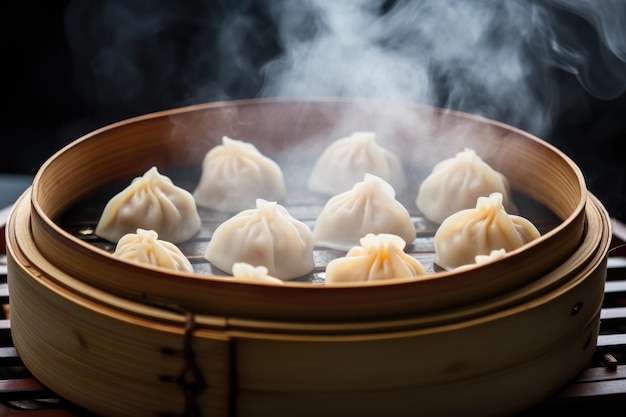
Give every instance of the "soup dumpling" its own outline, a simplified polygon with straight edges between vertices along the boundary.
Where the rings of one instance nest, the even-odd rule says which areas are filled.
[[[268,275],[268,269],[263,266],[254,266],[244,262],[236,262],[232,267],[233,277],[235,280],[243,282],[259,283],[263,283],[284,284],[281,279]]]
[[[432,171],[423,181],[420,185],[416,200],[417,207],[426,218],[436,223],[440,223],[449,216],[461,210],[475,207],[477,197],[485,197],[495,192],[502,194],[504,206],[508,212],[513,213],[517,210],[513,203],[508,178],[496,171],[477,155],[475,151],[470,149],[466,149],[452,158],[444,160],[435,165]]]
[[[211,149],[205,156],[202,163],[202,173],[198,184],[193,192],[193,196],[199,206],[211,209],[230,212],[236,212],[246,209],[254,208],[257,198],[275,201],[283,197],[286,191],[285,183],[282,171],[278,164],[260,152],[253,144],[237,140],[224,136],[221,144]]]
[[[493,250],[487,255],[476,255],[474,263],[462,265],[456,268],[455,268],[456,271],[469,269],[475,266],[482,265],[496,261],[503,258],[506,254],[506,249],[499,249],[497,250]]]
[[[194,272],[192,265],[185,255],[173,243],[158,239],[158,233],[152,230],[137,229],[136,233],[127,233],[118,240],[113,256],[128,261],[143,264],[162,267],[176,271],[187,272]]]
[[[406,180],[400,160],[390,151],[379,145],[376,141],[376,136],[374,132],[355,132],[349,136],[338,139],[329,145],[319,157],[310,175],[308,184],[309,190],[326,195],[332,196],[348,190],[357,182],[362,180],[363,176],[367,173],[380,177],[391,184],[395,189],[400,190],[405,186]]]
[[[316,221],[313,230],[313,236],[316,245],[346,251],[352,247],[359,244],[359,240],[368,233],[384,233],[397,235],[404,240],[406,245],[413,242],[416,237],[416,230],[409,213],[403,205],[395,199],[395,191],[392,186],[382,179],[374,175],[365,174],[364,179],[356,184],[349,190],[330,198],[326,203]]]
[[[530,221],[520,216],[507,214],[502,203],[502,194],[493,192],[489,197],[478,197],[475,208],[462,210],[446,218],[437,229],[434,237],[435,263],[441,267],[450,270],[463,265],[475,263],[477,255],[489,255],[495,250],[503,250],[507,252],[514,250],[539,237],[540,233]]]
[[[425,275],[425,269],[419,261],[403,251],[406,244],[403,238],[390,234],[368,234],[360,240],[360,246],[355,246],[343,257],[334,259],[327,264],[326,271],[326,284],[345,282],[371,282],[399,278],[416,277]]]
[[[313,239],[310,227],[296,219],[282,206],[274,202],[269,202],[262,199],[257,199],[256,208],[242,211],[218,226],[210,240],[205,253],[205,258],[219,269],[232,274],[233,265],[238,262],[243,262],[253,265],[267,267],[269,275],[282,279],[291,279],[305,275],[314,269],[313,248]]]
[[[135,178],[130,185],[108,201],[99,220],[95,230],[96,235],[115,243],[124,235],[128,233],[133,233],[138,229],[153,230],[157,232],[161,239],[174,243],[180,243],[193,237],[201,228],[201,221],[193,195],[183,188],[177,186],[166,176],[159,173],[156,167],[152,167],[143,176]]]

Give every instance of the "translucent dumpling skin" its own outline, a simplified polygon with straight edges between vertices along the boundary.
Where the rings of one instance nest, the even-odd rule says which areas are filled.
[[[277,163],[262,154],[253,144],[237,140],[224,136],[222,140],[222,144],[210,150],[203,159],[201,178],[192,194],[199,206],[220,211],[235,212],[250,208],[254,208],[257,198],[274,201],[278,200],[283,197],[286,191],[282,170]]]
[[[136,233],[129,233],[120,238],[116,246],[113,256],[124,260],[142,264],[162,267],[176,271],[187,272],[193,272],[193,268],[191,263],[180,250],[177,246],[172,243],[158,239],[158,234],[153,230],[137,229]]]
[[[436,223],[440,223],[449,216],[461,210],[473,208],[478,197],[486,197],[495,192],[502,194],[504,207],[510,213],[514,213],[516,209],[512,201],[509,183],[506,177],[496,171],[484,161],[472,149],[466,149],[454,157],[438,163],[420,185],[416,200],[417,207],[426,218]]]
[[[162,239],[174,243],[184,242],[194,236],[201,229],[201,220],[197,210],[195,201],[191,193],[173,184],[168,177],[160,174],[156,167],[152,167],[141,177],[135,178],[130,185],[112,198],[106,205],[96,227],[95,232],[98,236],[115,243],[124,235],[128,233],[133,233],[138,229],[155,230]]]
[[[435,263],[443,268],[450,270],[463,265],[475,263],[478,255],[489,255],[495,250],[503,250],[507,252],[514,250],[539,237],[540,233],[530,221],[517,215],[509,215],[505,210],[502,203],[502,194],[493,192],[489,197],[479,197],[475,208],[462,210],[450,216],[444,220],[437,230],[434,237]]]
[[[242,262],[267,268],[269,275],[282,279],[291,279],[305,275],[314,269],[313,248],[313,239],[311,230],[307,225],[292,217],[284,207],[276,203],[258,199],[255,208],[242,211],[218,226],[210,240],[205,253],[205,258],[219,269],[232,274],[233,265],[238,262]]]
[[[403,239],[406,245],[410,243],[416,238],[416,230],[409,213],[403,205],[395,199],[395,192],[392,186],[379,177],[365,173],[364,180],[353,185],[352,189],[330,198],[326,203],[316,221],[313,231],[313,235],[316,245],[346,251],[352,247],[359,244],[359,240],[367,234],[372,233],[376,234],[383,233],[396,235]]]
[[[361,181],[366,173],[376,175],[389,183],[398,191],[405,186],[406,181],[403,169],[400,161],[393,153],[379,145],[376,141],[376,136],[374,132],[356,132],[349,136],[338,139],[329,145],[318,159],[309,178],[308,186],[311,191],[332,196],[351,189],[356,182]]]
[[[360,240],[360,246],[355,246],[343,257],[332,260],[326,267],[326,284],[331,284],[345,282],[371,282],[397,278],[418,277],[426,274],[423,265],[417,260],[404,252],[405,242],[402,238],[389,234],[368,234]]]
[[[474,263],[462,265],[454,269],[457,271],[469,269],[473,267],[478,265],[482,265],[502,259],[506,254],[506,249],[501,249],[497,250],[493,250],[487,255],[476,255]]]
[[[261,283],[283,284],[283,280],[268,275],[268,269],[263,266],[255,266],[242,262],[238,262],[232,265],[233,277],[236,281],[244,282]]]

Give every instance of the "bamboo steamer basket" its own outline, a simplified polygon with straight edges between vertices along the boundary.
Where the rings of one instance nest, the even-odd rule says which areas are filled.
[[[275,99],[207,104],[139,117],[103,128],[69,145],[44,164],[31,187],[15,205],[7,225],[7,251],[13,340],[28,369],[46,385],[75,404],[103,415],[260,415],[500,415],[516,413],[547,397],[579,372],[591,358],[597,337],[611,227],[604,207],[587,191],[580,171],[564,154],[530,135],[502,124],[473,116],[409,104],[342,99]],[[544,204],[559,218],[558,224],[540,238],[496,262],[460,272],[437,272],[420,281],[401,279],[387,284],[324,286],[288,282],[284,285],[243,284],[124,263],[68,233],[55,221],[70,206],[109,182],[135,176],[154,165],[181,166],[197,164],[222,135],[257,138],[262,151],[273,156],[287,152],[297,161],[310,155],[312,141],[295,148],[290,145],[297,137],[314,139],[358,126],[396,133],[398,148],[413,143],[437,161],[457,143],[473,148],[510,179],[513,188]],[[427,155],[417,152],[408,156],[417,164]],[[374,117],[388,121],[385,127],[369,124]],[[186,139],[203,151],[178,146]]]
[[[144,116],[106,127],[82,138],[62,150],[46,162],[34,179],[31,199],[33,238],[42,254],[64,272],[106,291],[135,300],[164,299],[199,313],[280,319],[286,317],[304,320],[366,319],[420,313],[477,302],[532,281],[571,255],[579,244],[583,231],[586,188],[583,176],[573,162],[555,148],[526,133],[499,123],[464,114],[403,103],[340,99],[296,100],[261,99],[244,101],[214,103]],[[404,157],[411,166],[427,167],[465,147],[472,148],[497,170],[506,176],[515,190],[543,204],[561,220],[559,224],[523,248],[506,254],[506,261],[461,273],[438,272],[420,280],[398,280],[391,285],[335,285],[331,287],[313,286],[291,282],[281,287],[250,285],[207,279],[194,274],[174,274],[121,262],[67,233],[55,220],[73,204],[106,184],[140,175],[151,167],[198,166],[204,154],[218,143],[223,135],[247,140],[258,145],[263,153],[278,158],[287,153],[289,163],[297,167],[314,158],[313,152],[336,138],[356,130],[374,130],[381,136],[396,138],[388,147]],[[287,172],[287,178],[297,178]]]

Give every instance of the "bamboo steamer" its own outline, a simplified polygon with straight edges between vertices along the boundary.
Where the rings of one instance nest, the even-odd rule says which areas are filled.
[[[38,253],[29,225],[30,210],[27,193],[19,202],[8,226],[12,329],[14,342],[27,367],[47,386],[86,409],[110,416],[172,415],[197,408],[207,415],[404,415],[504,415],[518,412],[540,401],[576,375],[590,360],[596,341],[604,286],[606,255],[610,237],[608,216],[593,198],[587,203],[588,226],[583,242],[572,257],[536,282],[467,309],[405,319],[372,321],[363,324],[282,322],[196,315],[192,342],[193,364],[190,368],[185,353],[186,316],[111,295],[63,273]],[[196,369],[208,385],[188,402],[176,379],[184,370],[192,386]],[[557,288],[517,304],[553,279],[562,282]]]
[[[34,179],[31,199],[33,238],[39,250],[61,270],[106,291],[135,300],[164,299],[199,313],[280,319],[284,317],[305,320],[365,319],[420,313],[474,303],[530,282],[570,256],[579,244],[583,231],[586,188],[583,176],[573,162],[555,148],[526,133],[502,124],[469,115],[403,103],[339,99],[296,100],[264,99],[209,104],[148,115],[106,127],[82,138],[60,151],[45,163]],[[290,282],[282,287],[250,285],[207,279],[194,274],[174,274],[121,262],[66,232],[55,220],[74,203],[111,182],[140,175],[151,167],[197,166],[206,152],[218,143],[223,135],[250,140],[269,156],[278,157],[287,153],[293,166],[303,166],[302,161],[314,159],[313,153],[331,141],[355,130],[373,130],[396,141],[390,146],[412,166],[427,167],[465,147],[472,148],[496,169],[508,177],[514,189],[540,202],[557,215],[561,223],[523,248],[507,254],[505,261],[461,273],[438,272],[420,280],[398,280],[391,284],[361,286],[350,284],[318,287]]]
[[[408,104],[342,99],[273,99],[208,104],[144,116],[100,129],[68,146],[44,164],[31,187],[14,206],[7,225],[7,251],[13,340],[28,369],[46,385],[77,405],[103,415],[120,416],[201,414],[206,415],[504,415],[518,412],[547,397],[579,372],[592,356],[597,336],[611,230],[607,212],[587,190],[578,168],[559,151],[528,134],[499,123],[463,114]],[[109,182],[137,175],[154,165],[176,166],[195,165],[222,135],[256,138],[262,151],[273,156],[288,153],[296,164],[310,156],[312,145],[319,137],[336,138],[336,133],[357,128],[396,133],[398,150],[410,144],[426,151],[406,154],[413,164],[442,158],[458,145],[472,147],[511,180],[513,188],[546,205],[559,219],[558,224],[534,242],[494,263],[459,272],[438,272],[421,281],[403,280],[385,284],[329,287],[287,282],[284,286],[234,283],[190,274],[172,274],[158,268],[138,267],[118,260],[67,232],[55,221],[70,206]],[[385,126],[371,124],[374,119],[387,121]],[[181,142],[192,143],[193,149],[179,146]],[[303,146],[292,147],[298,137]]]

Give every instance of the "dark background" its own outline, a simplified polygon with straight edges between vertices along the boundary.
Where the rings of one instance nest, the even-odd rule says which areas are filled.
[[[65,144],[98,127],[136,115],[203,102],[256,96],[262,84],[261,76],[252,74],[250,69],[258,67],[277,53],[277,46],[271,33],[272,28],[260,2],[198,1],[179,2],[147,1],[115,1],[109,3],[126,3],[135,8],[146,7],[145,14],[151,14],[150,7],[169,3],[166,10],[161,6],[160,14],[168,13],[167,21],[157,34],[136,40],[136,56],[132,68],[109,68],[105,74],[101,69],[108,64],[101,51],[115,42],[111,38],[117,35],[94,15],[106,8],[107,1],[51,1],[0,2],[1,34],[4,73],[3,90],[4,109],[0,123],[3,142],[0,159],[0,172],[34,173],[45,159]],[[198,64],[193,43],[196,38],[210,39],[217,36],[224,17],[241,11],[255,18],[246,47],[250,52],[244,73],[230,66],[226,75],[223,68],[231,53],[207,41],[205,50],[212,61]],[[209,87],[190,91],[188,79],[183,80],[181,73],[193,78],[195,71]],[[134,22],[125,22],[122,15],[120,25],[132,26]]]
[[[259,96],[265,81],[260,67],[281,54],[282,46],[265,1],[252,1],[126,2],[137,13],[149,13],[151,5],[160,4],[161,27],[143,39],[136,39],[134,67],[126,68],[117,60],[103,60],[99,51],[111,44],[115,33],[91,16],[107,2],[83,0],[78,2],[62,1],[38,1],[0,2],[4,105],[0,122],[2,141],[0,153],[0,172],[34,174],[42,163],[58,149],[91,130],[122,119],[142,114],[201,102]],[[583,170],[590,190],[600,198],[612,216],[626,222],[626,95],[622,94],[606,99],[597,98],[588,93],[569,72],[554,69],[553,79],[561,96],[568,105],[561,108],[554,118],[553,129],[543,137],[567,153]],[[243,35],[236,44],[226,47],[217,41],[225,22]],[[574,20],[592,47],[597,44],[596,34],[583,20],[559,10],[565,19]],[[200,63],[195,55],[198,37],[209,41],[203,47],[206,53]],[[99,70],[112,62],[120,67],[107,68],[108,74],[119,72],[120,76],[105,76]],[[393,6],[394,1],[381,1],[378,5],[382,13]],[[131,26],[137,23],[122,17],[120,23]],[[246,51],[234,61],[233,53]],[[243,13],[245,20],[234,19]]]

